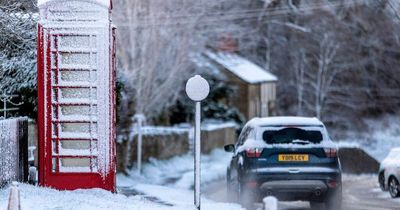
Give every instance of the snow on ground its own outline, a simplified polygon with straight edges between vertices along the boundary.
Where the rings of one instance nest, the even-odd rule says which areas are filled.
[[[192,207],[194,195],[193,192],[194,179],[193,174],[193,155],[191,154],[175,157],[168,160],[160,160],[152,159],[150,162],[143,165],[143,172],[140,176],[135,169],[131,169],[129,176],[126,176],[122,174],[117,174],[117,186],[123,191],[127,191],[131,190],[139,194],[143,194],[160,202],[180,206]],[[231,154],[225,152],[220,149],[216,149],[208,155],[202,155],[201,170],[201,179],[202,185],[225,177],[226,168],[231,158]],[[239,205],[235,204],[221,203],[217,203],[209,200],[202,197],[202,208],[212,210],[216,209],[223,210],[227,210],[242,209]]]
[[[166,160],[161,160],[151,159],[150,162],[143,165],[143,171],[142,175],[139,175],[134,167],[130,172],[129,177],[121,174],[117,174],[117,185],[121,187],[135,186],[137,184],[141,183],[161,185],[183,189],[191,189],[193,186],[193,172],[194,168],[193,163],[194,161],[193,154],[188,154],[179,156]],[[220,149],[216,149],[208,155],[202,155],[201,162],[201,180],[203,184],[225,177],[227,167],[231,158],[231,153],[227,153]]]
[[[21,209],[26,210],[90,210],[126,209],[145,210],[174,210],[195,209],[188,206],[183,207],[181,206],[164,206],[144,199],[143,196],[132,196],[128,197],[120,194],[113,194],[107,191],[99,189],[68,191],[59,191],[47,188],[36,187],[31,185],[21,184],[19,185],[21,200]],[[9,189],[2,189],[0,192],[0,209],[7,209],[7,203]]]
[[[92,210],[112,209],[117,210],[121,209],[150,210],[195,210],[193,203],[193,156],[189,154],[167,160],[151,160],[151,162],[143,165],[143,175],[139,176],[133,168],[131,172],[131,176],[126,176],[119,173],[117,177],[117,184],[119,188],[130,189],[137,193],[126,196],[120,193],[114,194],[104,190],[98,189],[67,191],[60,191],[52,189],[32,186],[33,185],[20,184],[19,188],[21,195],[21,206],[23,210],[46,210],[50,209],[63,210]],[[202,184],[222,178],[225,174],[227,165],[231,156],[232,155],[221,150],[214,150],[211,154],[202,156]],[[243,210],[238,204],[219,203],[203,198],[202,199],[202,209],[211,210]],[[6,209],[7,207],[9,192],[9,188],[0,189],[0,209]]]

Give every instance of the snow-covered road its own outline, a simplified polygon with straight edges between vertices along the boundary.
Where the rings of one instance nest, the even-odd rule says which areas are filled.
[[[390,198],[389,192],[382,192],[379,187],[377,181],[377,176],[373,175],[343,175],[343,192],[344,206],[343,210],[400,210],[400,198],[396,199]],[[225,181],[221,180],[210,184],[204,189],[204,193],[209,199],[221,202],[226,202],[226,194]],[[279,210],[310,210],[308,202],[279,202]]]

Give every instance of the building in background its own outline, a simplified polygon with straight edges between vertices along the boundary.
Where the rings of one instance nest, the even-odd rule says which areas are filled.
[[[246,118],[250,119],[254,117],[266,117],[275,115],[276,87],[278,79],[275,75],[271,74],[268,70],[264,69],[256,64],[232,51],[215,51],[209,50],[204,53],[206,60],[210,62],[209,64],[220,71],[226,78],[228,84],[230,84],[236,88],[236,94],[227,100],[227,105],[237,107],[240,112],[246,116]]]

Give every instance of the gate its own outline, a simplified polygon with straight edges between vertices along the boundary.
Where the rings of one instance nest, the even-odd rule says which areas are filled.
[[[39,183],[43,186],[51,187],[62,190],[72,190],[80,188],[102,188],[111,191],[115,190],[115,100],[114,30],[111,26],[110,16],[111,4],[105,5],[103,0],[75,0],[63,1],[53,0],[39,5],[41,18],[38,29],[38,109],[39,147]]]

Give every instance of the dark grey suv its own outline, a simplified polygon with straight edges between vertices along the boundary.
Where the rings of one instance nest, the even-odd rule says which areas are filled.
[[[273,117],[269,118],[255,118],[248,122],[243,129],[235,145],[225,145],[225,151],[234,153],[227,171],[227,181],[228,197],[233,201],[238,201],[248,209],[254,208],[254,202],[260,202],[265,196],[276,196],[279,200],[290,201],[300,200],[309,201],[313,209],[322,209],[337,210],[341,209],[342,192],[341,171],[340,162],[337,155],[338,150],[335,144],[331,141],[323,123],[315,118],[291,117]]]

